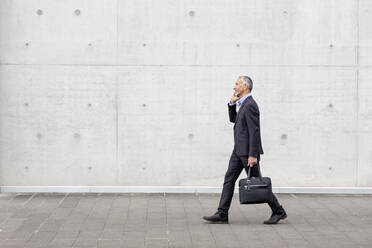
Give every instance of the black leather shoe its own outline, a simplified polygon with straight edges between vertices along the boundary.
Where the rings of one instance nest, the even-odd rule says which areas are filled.
[[[273,213],[269,219],[265,221],[264,220],[264,224],[274,224],[278,223],[281,219],[283,219],[287,218],[287,215],[283,208],[283,211],[279,213]]]
[[[228,215],[219,213],[220,212],[216,212],[214,215],[210,216],[204,216],[203,219],[212,223],[214,223],[227,224],[228,222]]]

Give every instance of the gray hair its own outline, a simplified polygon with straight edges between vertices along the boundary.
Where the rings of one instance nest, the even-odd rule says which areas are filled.
[[[243,83],[246,83],[250,91],[252,91],[253,86],[253,82],[251,78],[247,76],[239,76],[241,77],[238,77],[242,79]]]

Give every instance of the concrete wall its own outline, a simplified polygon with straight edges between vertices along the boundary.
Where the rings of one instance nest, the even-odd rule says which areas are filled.
[[[263,174],[272,177],[275,186],[323,186],[327,187],[372,186],[372,25],[372,0],[179,0],[64,0],[0,0],[0,184],[7,186],[55,185],[178,186],[221,186],[233,145],[232,124],[228,122],[227,103],[232,93],[233,84],[239,74],[248,74],[254,79],[254,96],[260,107],[264,152],[262,166]]]

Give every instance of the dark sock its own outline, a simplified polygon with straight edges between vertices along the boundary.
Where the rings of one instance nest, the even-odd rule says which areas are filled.
[[[222,217],[224,217],[228,215],[228,214],[224,212],[218,211],[218,214]]]
[[[285,212],[283,207],[282,206],[278,207],[278,208],[276,212],[276,214],[280,215],[284,213]]]

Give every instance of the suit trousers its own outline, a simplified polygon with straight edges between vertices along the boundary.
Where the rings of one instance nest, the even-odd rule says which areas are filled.
[[[224,178],[223,188],[219,204],[218,211],[219,213],[228,214],[234,192],[235,184],[245,165],[246,169],[247,174],[248,173],[247,168],[248,160],[248,156],[238,156],[234,149],[231,155],[228,168]],[[282,208],[274,194],[273,193],[272,202],[268,203],[273,213],[278,213]],[[251,176],[259,177],[258,166],[251,167]],[[257,160],[257,164],[259,164],[260,157],[258,154]]]

